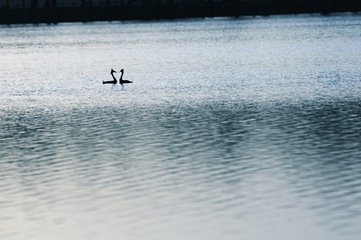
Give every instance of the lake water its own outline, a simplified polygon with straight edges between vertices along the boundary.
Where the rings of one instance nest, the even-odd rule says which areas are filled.
[[[361,234],[361,15],[314,16],[296,16],[243,18],[237,19],[228,18],[150,22],[79,23],[50,25],[0,26],[0,239],[21,240],[81,240],[128,239],[132,240],[199,239],[209,240],[268,239],[287,240],[291,239],[358,240]],[[135,82],[124,87],[103,85],[102,81],[111,80],[110,68],[125,69],[124,77]]]

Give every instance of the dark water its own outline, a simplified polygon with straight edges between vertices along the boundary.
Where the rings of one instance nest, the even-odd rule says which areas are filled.
[[[0,28],[0,239],[208,239],[361,239],[361,44],[361,16],[343,15],[327,17],[312,16],[233,19],[216,19],[146,23],[136,22],[118,23],[62,24],[54,26],[13,26]],[[125,77],[135,81],[123,89],[100,84],[104,80],[110,80],[110,67],[117,69],[125,68]]]

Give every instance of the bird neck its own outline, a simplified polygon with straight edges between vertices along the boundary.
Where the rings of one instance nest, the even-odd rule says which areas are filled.
[[[113,78],[113,80],[117,81],[116,80],[116,79],[114,75],[113,76],[114,72],[111,72],[111,74]]]
[[[121,72],[120,80],[124,80],[122,79],[123,77],[124,71],[121,71]]]

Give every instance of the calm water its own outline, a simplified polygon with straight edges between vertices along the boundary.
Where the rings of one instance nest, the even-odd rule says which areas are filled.
[[[293,239],[361,239],[361,15],[311,16],[232,19],[212,19],[145,23],[141,22],[40,25],[0,27],[0,239],[21,240],[128,239],[132,240],[199,239],[209,240],[268,239],[286,240]],[[111,80],[109,68],[125,68],[125,78],[135,81],[123,89],[102,84],[102,80]]]

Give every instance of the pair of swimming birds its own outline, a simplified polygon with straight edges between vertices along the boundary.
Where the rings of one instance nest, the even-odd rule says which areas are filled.
[[[122,70],[118,71],[122,74],[121,75],[119,79],[119,84],[124,85],[122,84],[132,83],[133,81],[123,79],[124,71],[124,69],[120,69]],[[110,74],[112,75],[113,79],[113,81],[103,81],[103,84],[116,84],[118,81],[114,75],[114,73],[115,73],[117,72],[113,69],[112,68]]]

